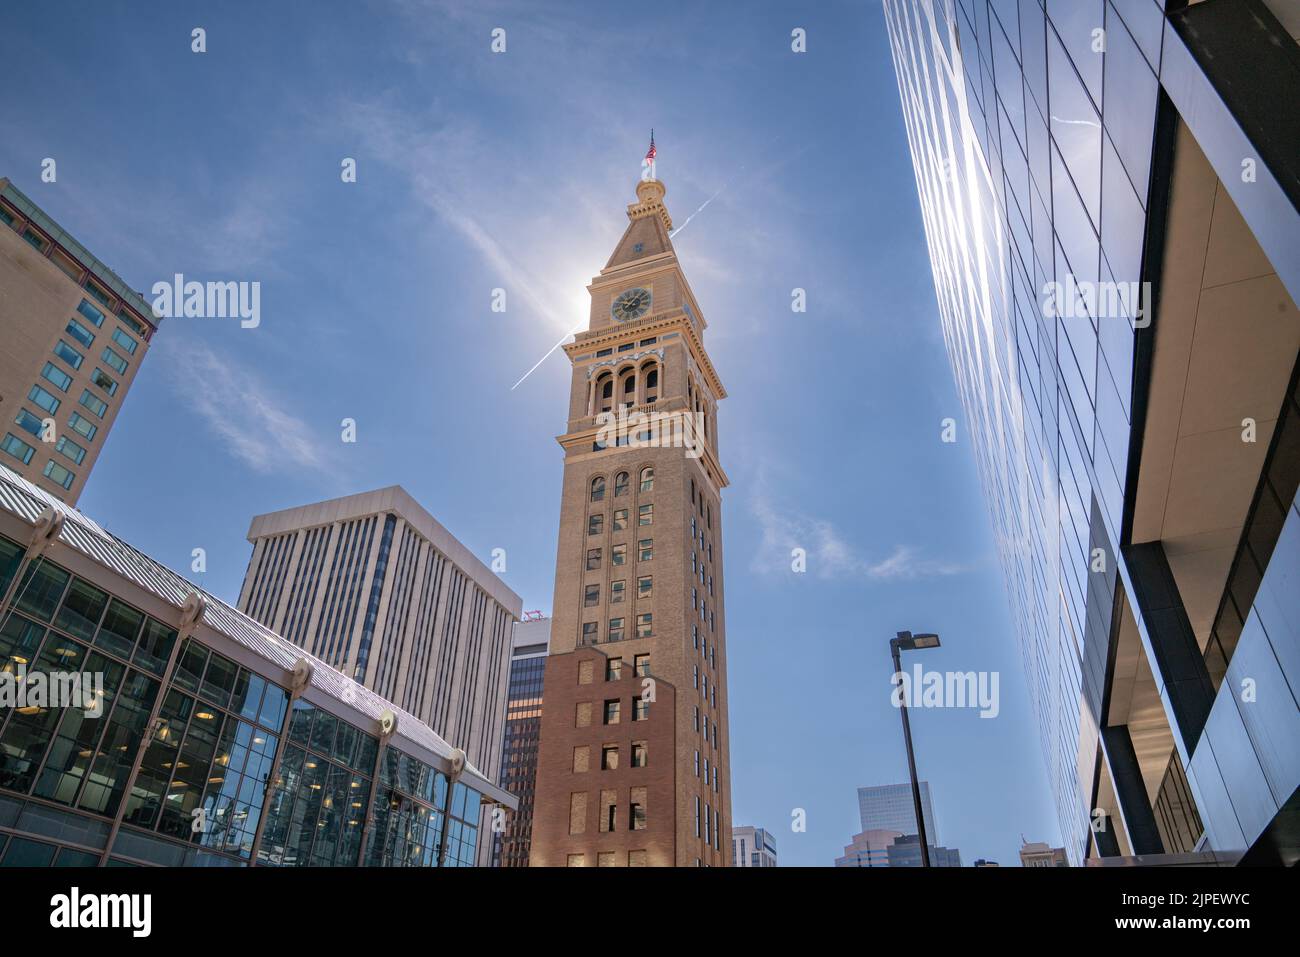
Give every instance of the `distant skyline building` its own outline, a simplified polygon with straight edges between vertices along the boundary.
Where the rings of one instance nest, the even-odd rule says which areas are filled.
[[[761,827],[749,826],[734,826],[732,832],[733,867],[778,867],[776,841],[771,832]]]
[[[513,624],[521,615],[522,600],[403,489],[393,486],[253,517],[247,536],[253,547],[238,604],[239,609],[364,686],[407,709],[468,755],[470,761],[493,779],[500,771]]]
[[[501,763],[498,784],[519,799],[519,808],[508,816],[505,832],[495,836],[493,867],[528,867],[534,809],[537,763],[543,703],[545,660],[549,648],[551,619],[546,617],[533,617],[516,622],[514,627]]]
[[[1053,848],[1042,842],[1025,842],[1020,849],[1019,854],[1022,867],[1068,867],[1069,863],[1065,848],[1061,847]]]
[[[480,860],[493,804],[513,808],[517,801],[414,715],[355,682],[104,530],[91,519],[6,467],[0,466],[0,672],[10,684],[18,674],[47,676],[49,688],[70,687],[53,675],[75,674],[71,697],[0,709],[0,867],[79,866],[464,867]]]
[[[978,868],[987,868],[998,867],[1000,866],[998,862],[980,858],[975,860],[972,866]]]
[[[886,829],[873,829],[855,835],[840,857],[833,864],[837,867],[922,867],[919,838],[915,833],[906,835]],[[959,850],[929,844],[929,854],[932,867],[962,867]]]
[[[79,499],[153,339],[158,322],[146,301],[7,179],[0,178],[0,331],[0,462],[58,499],[74,505]]]
[[[845,846],[844,853],[833,864],[837,867],[889,867],[888,849],[895,841],[903,836],[901,832],[885,829],[872,829],[854,835],[849,845]]]
[[[863,832],[878,831],[895,831],[901,834],[914,834],[918,832],[912,788],[909,783],[862,787],[857,789],[861,825]],[[932,806],[930,787],[927,781],[920,781],[919,787],[928,843],[937,844],[940,840]]]
[[[1002,2],[883,0],[944,340],[990,511],[1066,856],[1071,860],[1201,855],[1204,863],[1293,864],[1300,861],[1300,628],[1296,582],[1300,572],[1300,314],[1300,113],[1292,105],[1300,73],[1300,5],[1284,0]]]
[[[889,867],[923,867],[919,839],[918,835],[911,834],[898,837],[885,849]],[[931,844],[928,847],[931,867],[940,867],[961,868],[962,864],[959,850]]]

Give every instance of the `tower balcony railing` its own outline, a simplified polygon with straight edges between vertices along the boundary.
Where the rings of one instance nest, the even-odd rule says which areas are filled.
[[[647,414],[654,412],[674,411],[671,406],[678,403],[668,403],[664,405],[659,405],[653,397],[647,403],[639,404],[615,404],[608,413],[599,412],[595,414],[577,419],[574,423],[575,428],[582,428],[597,425],[602,414],[629,415],[634,413]]]

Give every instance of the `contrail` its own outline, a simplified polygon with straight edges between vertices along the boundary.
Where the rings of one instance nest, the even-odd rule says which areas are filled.
[[[686,220],[669,234],[670,239],[685,229],[689,222],[723,192],[730,183],[726,183],[718,191],[693,212],[688,216]],[[741,170],[745,168],[742,165]]]
[[[558,341],[550,350],[511,387],[510,391],[513,391],[534,371],[558,348],[572,335],[581,330],[588,320],[583,320]]]
[[[511,387],[510,391],[513,391],[555,351],[572,335],[581,330],[587,321],[583,320],[561,339],[531,368]],[[670,239],[682,231],[696,215],[701,212],[728,187],[729,183],[725,183],[723,187],[710,197],[693,212],[687,218],[684,222],[669,234]],[[744,166],[739,169],[743,172]]]

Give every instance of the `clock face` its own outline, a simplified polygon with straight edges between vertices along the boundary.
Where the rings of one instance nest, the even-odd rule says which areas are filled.
[[[611,316],[618,321],[630,321],[639,318],[647,313],[650,307],[652,298],[650,290],[640,287],[636,287],[625,291],[615,298],[611,307]]]

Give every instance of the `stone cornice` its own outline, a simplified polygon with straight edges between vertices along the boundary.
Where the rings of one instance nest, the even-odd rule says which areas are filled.
[[[666,191],[662,183],[656,180],[644,180],[637,186],[638,202],[631,204],[627,207],[627,213],[629,220],[658,216],[669,233],[673,230],[672,221],[663,202],[663,197]]]
[[[615,452],[639,452],[649,449],[657,451],[662,450],[654,446],[621,446],[599,450],[592,449],[592,445],[600,434],[601,426],[582,428],[556,437],[556,441],[568,453],[570,449],[580,449],[571,459],[566,453],[566,460],[578,461]],[[719,491],[729,486],[729,479],[720,464],[715,450],[709,442],[703,440],[698,446],[703,451],[699,459],[706,466],[705,472],[717,477]],[[682,447],[683,456],[686,450]]]

